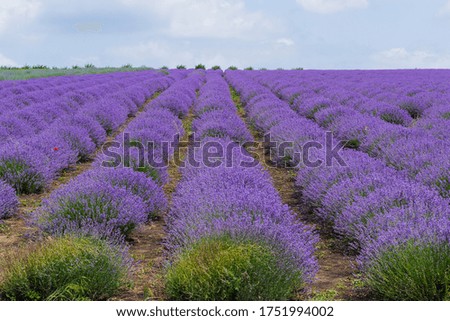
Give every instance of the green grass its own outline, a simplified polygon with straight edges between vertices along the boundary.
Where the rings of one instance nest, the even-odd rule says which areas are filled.
[[[415,105],[417,104],[413,102],[404,102],[399,105],[399,107],[403,109],[409,113],[412,118],[416,119],[420,117],[421,115],[420,109],[419,106]]]
[[[384,252],[371,262],[366,272],[366,283],[374,292],[379,297],[386,300],[405,300],[422,301],[450,300],[450,244],[416,244],[410,241],[409,243],[390,248]]]
[[[87,237],[64,236],[65,237],[48,241],[36,248],[30,248],[20,253],[13,253],[10,258],[3,262],[0,289],[0,298],[4,300],[88,300],[104,300],[116,294],[119,289],[127,285],[130,266],[130,261],[120,248],[109,244],[105,241]]]
[[[328,289],[330,290],[326,290],[318,292],[314,292],[311,297],[310,300],[313,301],[335,301],[338,294],[338,291],[334,289]]]
[[[0,80],[22,80],[34,78],[38,78],[56,76],[78,75],[89,74],[100,74],[114,72],[122,72],[144,70],[151,68],[145,67],[134,68],[130,66],[124,66],[120,68],[110,67],[96,68],[98,67],[87,67],[82,68],[77,66],[73,68],[50,68],[43,66],[41,68],[23,67],[19,68],[9,67],[0,67]]]
[[[7,234],[11,231],[11,227],[4,222],[5,221],[0,221],[0,234]]]
[[[403,123],[401,119],[400,119],[394,115],[386,113],[385,114],[381,114],[381,116],[380,118],[385,121],[394,124],[401,125]]]
[[[28,165],[25,161],[21,160],[13,159],[3,159],[0,163],[0,177],[2,178],[14,188],[18,194],[27,194],[38,193],[42,191],[45,185],[45,181],[43,176]]]
[[[56,220],[57,224],[62,224],[61,228],[66,229],[68,224],[73,224],[79,228],[83,227],[83,222],[86,220],[94,222],[96,224],[116,224],[115,227],[122,234],[127,236],[136,228],[136,224],[130,220],[127,222],[123,222],[119,225],[118,223],[110,223],[120,215],[120,211],[117,207],[119,206],[117,200],[108,196],[104,193],[95,194],[91,194],[83,192],[76,197],[62,197],[58,199],[58,207],[46,213],[40,219],[43,224],[47,220],[51,226]]]
[[[448,197],[450,194],[450,180],[449,178],[444,176],[445,177],[442,177],[435,183],[438,188],[439,188],[439,192],[442,197]]]
[[[156,182],[161,183],[161,181],[160,172],[149,164],[144,162],[139,159],[136,159],[125,157],[123,166],[127,168],[132,168],[134,171],[143,173],[144,174],[149,178],[153,179]]]
[[[226,235],[202,239],[190,248],[183,251],[175,260],[166,273],[166,291],[171,299],[181,300],[285,300],[293,298],[296,291],[302,287],[301,272],[284,270],[279,267],[278,256],[267,247],[254,241],[234,240]]]
[[[236,106],[237,110],[240,115],[244,115],[245,113],[245,111],[241,101],[240,96],[234,88],[230,86],[230,93],[233,101]]]
[[[361,142],[357,139],[353,139],[346,141],[345,145],[344,146],[344,147],[353,149],[357,149],[361,144]]]

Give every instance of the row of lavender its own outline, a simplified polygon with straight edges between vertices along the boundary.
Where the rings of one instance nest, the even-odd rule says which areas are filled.
[[[84,114],[93,117],[105,127],[108,132],[114,129],[113,124],[109,124],[110,120],[105,117],[110,106],[120,103],[128,106],[127,114],[133,115],[142,104],[145,99],[146,91],[156,91],[158,87],[167,88],[174,80],[158,73],[148,72],[141,72],[127,77],[109,76],[100,76],[89,80],[81,81],[76,76],[71,83],[68,78],[66,84],[57,88],[48,88],[32,92],[35,96],[31,101],[23,102],[15,101],[14,96],[3,98],[15,107],[11,109],[1,103],[3,113],[0,117],[0,131],[2,140],[1,144],[12,141],[33,137],[54,124],[67,122],[71,118]],[[144,85],[148,88],[142,91]]]
[[[44,106],[40,104],[32,104],[20,113],[6,113],[0,117],[1,128],[7,132],[0,144],[0,179],[9,185],[19,194],[25,194],[41,192],[60,172],[79,161],[86,161],[95,150],[99,146],[105,142],[106,136],[113,132],[131,116],[135,114],[140,106],[156,92],[166,89],[173,81],[153,73],[138,73],[135,78],[127,77],[124,86],[119,86],[114,82],[102,84],[103,77],[99,77],[97,85],[92,88],[97,91],[95,95],[91,94],[91,89],[70,94],[71,99],[64,96],[54,99]],[[15,194],[6,184],[2,184],[2,189],[0,205],[0,219],[9,217],[15,212],[17,205]]]
[[[324,222],[331,225],[338,236],[359,253],[358,261],[368,283],[382,298],[395,300],[404,299],[426,300],[445,299],[450,286],[445,270],[450,258],[449,238],[450,234],[450,216],[448,200],[444,199],[434,190],[414,181],[405,173],[386,166],[382,161],[371,158],[367,154],[349,149],[341,150],[340,155],[344,163],[328,159],[325,149],[312,149],[307,163],[303,158],[302,149],[308,141],[320,142],[321,146],[327,145],[325,131],[312,121],[300,116],[286,103],[277,98],[269,89],[254,81],[248,73],[227,71],[226,78],[240,94],[249,118],[257,129],[263,133],[270,133],[272,140],[279,143],[292,142],[292,148],[274,151],[283,153],[278,155],[278,161],[289,162],[299,166],[297,185],[301,188],[303,200],[313,208],[315,214]],[[323,161],[322,166],[313,165],[317,160]]]
[[[0,294],[10,299],[29,300],[37,299],[44,300],[51,299],[78,300],[80,296],[84,299],[107,298],[115,294],[124,282],[129,282],[128,275],[113,284],[112,289],[100,288],[94,293],[95,285],[98,281],[98,274],[105,274],[101,278],[108,279],[110,274],[115,275],[118,271],[130,271],[132,262],[123,241],[136,228],[152,219],[167,208],[167,200],[161,187],[167,180],[167,168],[153,168],[144,155],[137,155],[133,150],[141,151],[137,143],[144,145],[149,141],[157,149],[165,141],[170,141],[183,134],[183,128],[178,115],[186,115],[186,106],[192,105],[196,91],[202,82],[202,75],[193,73],[186,78],[178,81],[151,102],[137,118],[130,122],[124,133],[117,136],[112,144],[94,161],[93,168],[60,187],[42,202],[42,206],[33,213],[31,223],[46,235],[52,235],[58,242],[67,243],[67,238],[71,243],[86,242],[107,242],[112,250],[93,252],[86,260],[84,251],[73,255],[73,250],[65,250],[72,256],[68,258],[63,252],[54,257],[55,266],[45,280],[38,284],[34,283],[35,276],[26,276],[21,285],[14,282],[13,275],[0,285]],[[84,265],[93,266],[101,260],[113,262],[117,260],[112,271],[91,271],[83,269]],[[26,293],[22,288],[24,284],[28,284]],[[75,267],[69,264],[72,260],[76,261]],[[47,270],[48,266],[43,264],[42,270]],[[129,136],[128,142],[124,137]],[[61,280],[62,274],[66,279]],[[66,287],[70,289],[67,294]]]
[[[53,101],[58,102],[63,97],[74,100],[83,99],[86,95],[89,97],[97,97],[98,91],[102,92],[104,87],[110,87],[113,83],[118,90],[130,85],[130,79],[141,80],[165,75],[155,71],[142,71],[140,72],[118,73],[113,73],[97,75],[91,75],[69,76],[42,78],[20,81],[2,81],[0,85],[0,115],[10,112],[17,112],[27,108],[35,104],[40,104]],[[169,77],[177,76],[187,74],[184,72],[172,72]],[[40,107],[45,107],[45,104]]]
[[[358,99],[352,100],[351,95],[335,85],[332,79],[328,81],[321,79],[321,85],[330,88],[334,93],[328,101],[324,101],[323,90],[317,90],[314,85],[314,81],[309,82],[309,77],[298,74],[282,74],[275,72],[257,74],[254,79],[258,80],[287,101],[293,101],[292,107],[300,115],[313,120],[322,127],[333,132],[340,139],[348,141],[347,146],[355,148],[367,153],[371,156],[382,160],[390,166],[400,171],[406,171],[410,178],[437,190],[444,197],[450,197],[450,164],[449,160],[450,148],[449,140],[450,136],[449,123],[444,116],[444,111],[450,112],[449,103],[442,105],[447,96],[442,94],[440,99],[431,93],[428,101],[422,102],[427,95],[422,92],[422,100],[418,100],[417,96],[407,97],[399,102],[398,111],[402,105],[413,115],[420,115],[430,108],[429,114],[435,114],[435,117],[418,120],[419,124],[422,120],[433,126],[415,126],[411,128],[407,128],[386,122],[376,117],[361,113],[357,110],[366,107],[361,99],[359,108],[354,106],[358,104]],[[374,100],[375,106],[384,107],[378,102]],[[304,76],[307,81],[308,85],[304,84]],[[359,95],[353,93],[353,98]],[[429,131],[422,127],[431,128]],[[302,80],[302,85],[297,84]]]
[[[445,109],[448,113],[448,104],[450,97],[450,91],[444,77],[435,77],[443,72],[428,72],[428,76],[425,80],[420,76],[420,72],[389,72],[385,71],[337,72],[328,71],[326,72],[308,71],[301,74],[287,71],[282,73],[270,73],[274,77],[270,80],[272,89],[284,100],[289,100],[293,107],[297,109],[305,116],[309,116],[323,105],[342,105],[350,107],[363,113],[378,117],[387,122],[408,126],[413,125],[413,119],[435,117]],[[425,128],[424,121],[419,121],[418,125]],[[260,75],[263,80],[269,76],[265,73]],[[428,128],[434,133],[434,128]]]
[[[201,141],[198,154],[190,154],[180,182],[174,194],[172,207],[167,219],[168,229],[168,244],[171,264],[168,270],[166,288],[169,296],[175,299],[200,300],[268,300],[293,298],[296,292],[312,280],[317,269],[317,264],[313,256],[314,248],[317,239],[310,229],[298,221],[287,206],[283,204],[267,172],[238,143],[251,141],[252,137],[242,120],[238,116],[227,85],[220,72],[209,71],[207,75],[207,82],[201,89],[194,110],[193,132]],[[244,167],[243,162],[253,165]]]
[[[374,115],[388,122],[405,126],[415,126],[426,129],[431,133],[438,137],[444,126],[440,126],[444,120],[449,120],[450,89],[447,83],[448,71],[437,70],[435,71],[377,71],[345,72],[341,71],[333,72],[319,72],[311,71],[301,74],[293,72],[284,72],[280,78],[275,72],[271,74],[271,88],[280,98],[290,101],[294,108],[300,108],[307,117],[310,112],[314,112],[314,104],[319,110],[321,101],[324,105],[335,104],[351,107],[363,113]],[[261,76],[267,79],[270,75],[266,74]],[[439,121],[431,123],[431,119]]]
[[[412,126],[424,129],[437,138],[442,139],[448,139],[449,111],[450,91],[447,87],[445,78],[437,77],[442,71],[436,73],[429,71],[429,77],[418,81],[417,73],[413,72],[401,73],[397,72],[389,73],[383,72],[383,78],[376,78],[377,72],[350,73],[345,77],[346,72],[327,73],[307,72],[302,75],[295,73],[285,73],[283,77],[271,80],[273,90],[284,100],[291,100],[292,106],[306,117],[312,117],[315,112],[323,107],[341,105],[352,108],[362,113],[376,116],[387,122],[407,126]],[[359,81],[366,74],[365,81]],[[396,83],[391,83],[394,79]]]
[[[414,127],[439,139],[448,140],[450,135],[448,129],[450,122],[450,111],[449,107],[450,91],[446,83],[446,73],[442,71],[427,71],[428,77],[420,77],[420,72],[407,71],[403,72],[318,72],[310,71],[302,74],[291,72],[271,73],[270,88],[282,99],[290,102],[292,108],[305,117],[313,118],[315,113],[323,108],[343,106],[353,109],[363,114],[370,115],[389,123],[410,127]],[[269,75],[264,73],[256,77],[266,83]],[[365,81],[360,80],[364,77]]]
[[[167,166],[153,164],[147,155],[156,154],[159,162],[162,155],[161,147],[163,142],[171,142],[177,137],[183,134],[183,127],[177,115],[186,115],[186,106],[192,105],[196,92],[201,82],[201,75],[195,74],[177,82],[150,103],[142,113],[128,125],[124,132],[115,137],[114,143],[103,152],[99,154],[93,164],[93,168],[74,179],[51,194],[49,198],[43,201],[43,205],[35,214],[34,220],[43,232],[57,235],[80,229],[90,233],[109,236],[119,232],[126,236],[136,227],[161,213],[167,206],[167,201],[160,187],[168,182]],[[138,141],[145,149],[137,147]],[[151,143],[150,149],[147,149],[147,142]],[[124,139],[127,135],[129,140]]]
[[[98,78],[83,76],[78,77],[58,77],[37,79],[26,81],[15,81],[3,82],[1,83],[0,92],[1,97],[0,102],[1,109],[0,114],[17,111],[24,109],[31,105],[53,100],[54,99],[64,95],[71,91],[81,90],[93,85],[98,85],[97,81]],[[106,77],[102,77],[104,82],[108,82],[109,79],[116,78],[108,74]]]

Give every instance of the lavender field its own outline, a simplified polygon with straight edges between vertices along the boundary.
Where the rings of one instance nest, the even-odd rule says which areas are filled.
[[[145,70],[0,81],[0,262],[0,300],[249,300],[450,300],[450,81],[450,70],[374,70],[370,71],[170,69],[166,70]]]

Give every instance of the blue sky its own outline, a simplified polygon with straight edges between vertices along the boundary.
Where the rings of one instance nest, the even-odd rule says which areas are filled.
[[[129,63],[135,66],[145,65],[154,67],[183,65],[190,66],[197,64],[246,67],[288,68],[301,67],[312,69],[437,68],[450,68],[450,0],[280,0],[276,1],[250,0],[81,0],[72,3],[55,0],[0,0],[0,65],[44,64],[50,66],[68,66],[92,63],[98,66],[118,66]]]

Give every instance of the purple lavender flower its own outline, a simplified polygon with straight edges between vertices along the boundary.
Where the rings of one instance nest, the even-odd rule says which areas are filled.
[[[313,122],[307,119],[301,118],[287,118],[271,128],[269,132],[271,141],[277,145],[272,148],[272,152],[275,156],[277,161],[281,163],[287,161],[293,164],[298,164],[302,163],[303,148],[307,144],[311,142],[321,143],[323,147],[325,144],[325,136],[323,131]],[[291,143],[291,146],[285,146],[288,148],[282,148],[280,147],[287,144],[285,143]]]
[[[450,119],[450,108],[448,104],[444,104],[440,103],[442,104],[437,104],[431,107],[424,111],[424,113],[423,117],[432,119],[433,118],[448,120]]]
[[[126,131],[132,133],[138,131],[146,130],[150,132],[158,131],[163,133],[163,136],[167,139],[172,139],[174,135],[178,134],[179,136],[183,136],[184,132],[183,126],[181,120],[168,110],[164,108],[159,108],[155,107],[149,109],[143,113],[137,118],[132,121],[127,128]]]
[[[429,106],[426,101],[425,101],[418,96],[413,96],[415,97],[411,97],[405,98],[399,102],[399,106],[410,114],[412,118],[417,118],[421,117],[424,112]]]
[[[414,179],[422,183],[427,186],[436,189],[442,197],[446,198],[450,198],[450,164],[448,156],[448,152],[434,157],[430,166],[420,169]]]
[[[135,171],[143,173],[148,177],[152,179],[156,182],[161,185],[168,183],[169,177],[167,170],[167,162],[160,158],[158,154],[153,154],[154,150],[139,150],[138,148],[130,147],[128,155],[124,153],[123,144],[118,147],[113,147],[109,149],[110,152],[115,154],[116,158],[103,153],[99,154],[93,164],[93,168],[130,168]]]
[[[275,190],[270,183],[267,172],[263,171],[259,168],[252,168],[246,169],[238,167],[234,168],[205,169],[201,172],[180,183],[174,196],[172,209],[167,220],[169,227],[169,246],[173,252],[188,245],[203,237],[228,233],[236,237],[246,237],[264,244],[269,244],[273,247],[282,247],[277,252],[280,256],[280,264],[293,264],[304,273],[304,281],[310,281],[316,270],[317,266],[312,254],[316,238],[306,226],[296,221],[293,215],[286,206],[282,204]]]
[[[447,205],[447,201],[439,197],[438,193],[420,184],[399,179],[388,178],[382,186],[370,193],[354,197],[353,202],[349,202],[341,211],[341,213],[334,219],[335,229],[339,233],[351,239],[358,240],[366,237],[362,235],[367,232],[367,226],[371,220],[379,221],[383,220],[377,216],[382,216],[386,213],[397,208],[401,209],[408,208],[414,209],[420,212],[425,216],[434,216],[434,212],[443,212]]]
[[[389,104],[370,101],[370,102],[360,107],[361,112],[370,114],[374,116],[378,117],[387,122],[404,126],[408,126],[412,123],[413,119],[408,112],[395,106]]]
[[[199,118],[195,119],[192,125],[193,129],[201,140],[206,137],[214,137],[221,138],[228,137],[237,142],[243,143],[252,141],[253,139],[250,133],[240,118],[236,115],[234,111],[212,111],[205,113]]]
[[[86,176],[79,179],[75,179],[52,193],[48,198],[44,200],[41,207],[33,213],[33,223],[40,228],[43,232],[59,235],[88,228],[97,230],[101,233],[119,231],[126,236],[137,226],[146,222],[148,218],[147,211],[148,208],[144,201],[138,196],[134,195],[126,188],[113,186],[105,182],[93,180]]]
[[[19,203],[16,194],[15,190],[10,186],[4,182],[5,181],[0,180],[0,220],[6,218],[13,216],[16,212],[18,208]]]
[[[357,151],[348,150],[344,150],[341,155],[347,166],[342,166],[336,165],[332,166],[310,167],[300,167],[297,176],[296,185],[302,188],[302,196],[305,201],[313,206],[320,207],[322,203],[323,198],[330,187],[348,178],[355,177],[362,177],[371,173],[384,173],[387,177],[396,175],[395,170],[388,168],[380,161],[371,158],[365,154]]]
[[[99,123],[92,118],[80,112],[72,116],[60,120],[60,123],[72,126],[84,128],[88,133],[90,139],[94,142],[96,146],[99,146],[106,141],[106,132]]]
[[[127,118],[128,114],[128,110],[125,106],[115,105],[115,102],[110,100],[103,100],[91,103],[84,105],[83,109],[86,110],[86,113],[94,118],[105,130],[108,135],[111,134],[118,129],[121,124],[124,123]]]
[[[95,152],[95,144],[91,139],[87,130],[82,127],[55,124],[50,130],[51,134],[57,137],[61,137],[71,148],[75,152],[77,153],[77,157],[79,161],[84,161],[88,160],[91,155]]]
[[[314,118],[317,123],[322,127],[329,129],[330,127],[337,119],[353,117],[357,113],[352,109],[347,107],[341,106],[332,106],[329,108],[323,109],[314,114]]]
[[[177,146],[179,137],[183,136],[184,132],[183,126],[180,119],[171,113],[169,110],[161,108],[153,108],[141,114],[139,118],[132,121],[122,135],[115,138],[120,141],[124,141],[123,139],[125,134],[129,135],[131,145],[139,145],[146,148],[150,146],[152,152],[161,156],[161,158],[164,152],[164,148],[169,155],[174,154],[174,148]]]
[[[367,234],[366,238],[360,240],[364,246],[358,259],[362,269],[366,268],[385,251],[393,247],[401,245],[411,241],[417,244],[421,244],[432,243],[437,244],[441,243],[448,244],[450,235],[450,224],[448,208],[444,213],[437,213],[433,216],[426,215],[422,212],[418,212],[417,209],[405,208],[391,211],[380,217],[384,220],[380,222],[374,220],[372,224],[368,229],[375,232],[376,235]]]
[[[6,133],[8,138],[20,138],[25,137],[29,135],[30,129],[26,121],[23,120],[10,115],[5,115],[1,117],[0,118],[0,126]]]
[[[48,159],[47,167],[48,171],[56,175],[65,169],[77,162],[79,155],[77,150],[74,150],[67,140],[55,134],[53,130],[49,129],[42,132],[38,135],[27,140],[26,144],[36,149],[41,153],[44,154],[46,159]]]
[[[312,96],[305,99],[304,95],[297,97],[295,101],[293,102],[292,107],[300,116],[308,118],[313,119],[315,114],[321,110],[335,106],[336,106],[336,103],[333,103],[330,99],[321,97],[317,97],[317,95]]]
[[[450,132],[448,129],[450,125],[450,120],[442,119],[440,119],[436,117],[437,118],[421,118],[421,119],[417,121],[416,126],[419,128],[423,128],[436,138],[442,140],[450,141]]]
[[[354,203],[355,198],[363,197],[390,183],[385,173],[372,173],[361,176],[357,175],[352,177],[346,178],[335,184],[329,188],[321,203],[321,207],[316,209],[316,213],[322,220],[333,223],[342,213],[343,210],[350,204]]]
[[[255,220],[251,216],[231,213],[226,217],[214,217],[210,219],[206,219],[196,216],[192,218],[194,223],[192,230],[188,233],[180,235],[176,235],[181,224],[186,223],[177,221],[173,227],[175,230],[169,234],[168,248],[172,250],[174,255],[193,244],[202,238],[226,234],[237,240],[249,240],[260,243],[273,249],[273,253],[277,256],[280,267],[284,268],[295,273],[295,271],[300,272],[304,283],[311,283],[318,269],[317,263],[314,257],[314,247],[318,240],[317,236],[311,232],[310,228],[288,216],[281,222],[275,222],[268,218],[262,216]]]
[[[121,187],[129,190],[132,194],[140,197],[145,203],[147,208],[146,212],[150,219],[160,214],[167,209],[167,200],[162,189],[152,180],[147,178],[145,174],[143,173],[136,172],[128,168],[121,168],[113,169],[106,168],[104,169],[97,169],[91,170],[77,177],[77,180],[91,180],[97,182],[102,182],[117,187]]]
[[[173,84],[169,89],[165,91],[148,105],[147,110],[157,107],[158,108],[165,108],[171,111],[176,116],[181,118],[187,115],[189,109],[193,104],[196,97],[195,92],[199,89],[200,85],[203,81],[203,76],[200,74],[196,74],[192,73],[188,77]]]
[[[25,194],[34,193],[42,191],[49,182],[55,177],[55,173],[49,169],[49,165],[50,161],[47,156],[40,151],[40,150],[22,143],[9,143],[0,147],[0,178],[9,184],[20,194],[24,193]]]

